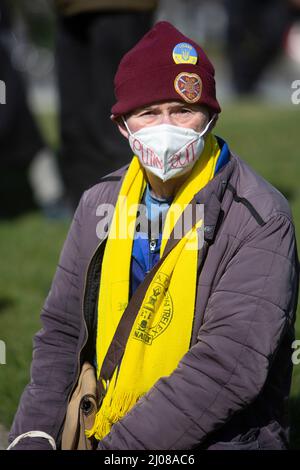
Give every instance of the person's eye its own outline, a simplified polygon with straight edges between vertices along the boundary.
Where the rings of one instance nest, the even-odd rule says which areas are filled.
[[[191,110],[187,108],[181,108],[179,112],[181,114],[187,114],[191,113]]]
[[[138,116],[142,117],[147,116],[153,116],[155,114],[154,111],[150,110],[148,110],[143,112]]]

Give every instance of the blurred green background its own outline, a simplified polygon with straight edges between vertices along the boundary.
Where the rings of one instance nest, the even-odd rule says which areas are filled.
[[[29,378],[29,369],[32,351],[32,336],[40,327],[39,315],[42,305],[50,287],[61,247],[69,225],[67,222],[49,221],[38,212],[33,212],[12,221],[1,221],[0,226],[0,279],[0,335],[7,345],[7,365],[0,365],[0,422],[6,426],[10,426],[22,391]],[[272,106],[265,103],[241,101],[239,103],[223,106],[223,112],[219,120],[215,133],[227,140],[231,149],[282,192],[290,202],[298,235],[300,230],[300,216],[299,151],[297,146],[299,131],[299,109],[295,106]],[[291,399],[290,403],[292,448],[300,448],[300,399],[299,395],[300,383],[300,365],[294,367]],[[37,117],[50,144],[54,148],[58,146],[57,125],[55,115],[42,114]],[[296,337],[300,338],[300,322],[298,314]]]

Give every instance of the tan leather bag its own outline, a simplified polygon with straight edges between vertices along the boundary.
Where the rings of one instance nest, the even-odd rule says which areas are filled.
[[[61,450],[93,450],[95,443],[94,437],[93,439],[88,439],[85,434],[85,429],[90,429],[93,425],[97,410],[96,387],[97,385],[94,367],[90,363],[85,362],[82,367],[78,382],[70,401],[67,410],[62,437],[62,441]]]

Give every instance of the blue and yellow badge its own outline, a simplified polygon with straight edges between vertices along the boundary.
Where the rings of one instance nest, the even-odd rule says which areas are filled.
[[[188,43],[182,42],[183,43],[179,43],[174,47],[173,52],[173,59],[176,64],[196,64],[198,60],[198,55],[196,50],[192,45]]]

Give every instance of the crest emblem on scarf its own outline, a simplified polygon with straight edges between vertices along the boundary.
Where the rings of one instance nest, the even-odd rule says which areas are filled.
[[[154,340],[166,330],[172,319],[173,313],[173,304],[168,288],[170,280],[169,276],[160,272],[156,277],[152,283],[152,288],[143,302],[137,325],[133,332],[133,338],[141,341],[150,346]],[[158,313],[158,305],[160,307]]]
[[[174,86],[176,91],[186,102],[190,103],[194,103],[200,100],[202,92],[202,82],[200,77],[196,74],[192,73],[182,72],[175,78],[174,82]]]

